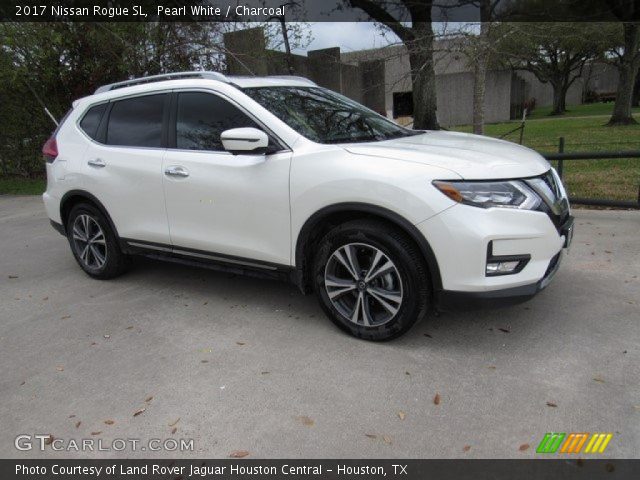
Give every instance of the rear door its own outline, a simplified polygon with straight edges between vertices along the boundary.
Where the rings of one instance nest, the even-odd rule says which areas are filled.
[[[165,151],[170,93],[155,93],[124,98],[108,103],[97,129],[95,125],[95,112],[89,110],[79,125],[89,136],[95,127],[95,138],[87,150],[83,162],[85,189],[97,197],[105,207],[112,219],[121,238],[164,244],[170,243],[162,180],[162,162]]]
[[[169,144],[164,163],[164,184],[172,244],[177,254],[210,257],[204,253],[221,254],[242,263],[243,259],[290,265],[290,251],[289,169],[292,152],[283,148],[280,152],[269,154],[231,154],[223,149],[219,135],[226,129],[245,127],[264,128],[237,104],[228,98],[212,92],[196,91],[177,91],[174,96],[169,134]]]

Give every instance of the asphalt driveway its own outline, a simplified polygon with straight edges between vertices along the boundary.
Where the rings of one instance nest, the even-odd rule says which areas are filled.
[[[640,212],[578,210],[574,246],[551,286],[527,304],[499,310],[443,315],[421,323],[400,339],[383,345],[359,341],[340,332],[324,317],[314,297],[303,296],[291,285],[140,259],[129,274],[108,282],[92,280],[75,264],[65,239],[50,227],[39,197],[0,197],[0,458],[71,457],[162,457],[167,453],[136,450],[93,452],[18,450],[13,446],[17,435],[49,434],[62,440],[101,439],[107,446],[115,439],[193,439],[194,451],[174,452],[170,456],[198,457],[227,457],[232,451],[246,450],[250,458],[315,457],[524,458],[536,456],[535,449],[546,432],[611,432],[614,436],[602,457],[640,458]]]

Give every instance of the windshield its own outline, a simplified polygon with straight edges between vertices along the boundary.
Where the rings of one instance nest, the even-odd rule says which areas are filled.
[[[318,87],[300,87],[285,86],[281,87],[244,88],[244,92],[299,133],[312,141],[329,144],[340,143],[378,141],[414,135],[421,133],[403,128],[350,99],[329,90]]]

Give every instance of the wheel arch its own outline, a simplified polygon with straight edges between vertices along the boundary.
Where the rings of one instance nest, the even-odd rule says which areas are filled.
[[[440,271],[434,252],[428,242],[416,227],[404,217],[386,208],[371,204],[354,202],[346,202],[323,207],[308,218],[302,227],[296,240],[295,253],[295,281],[303,293],[309,293],[311,289],[310,267],[312,260],[311,255],[314,250],[313,246],[328,231],[335,226],[350,220],[365,218],[379,219],[391,224],[405,233],[416,243],[427,265],[431,279],[434,292],[441,290],[442,286]]]
[[[62,196],[60,203],[60,216],[65,234],[69,214],[75,205],[82,202],[91,204],[95,207],[102,213],[109,223],[109,227],[111,228],[120,243],[120,237],[114,223],[111,218],[108,212],[100,200],[90,193],[83,190],[70,190]]]

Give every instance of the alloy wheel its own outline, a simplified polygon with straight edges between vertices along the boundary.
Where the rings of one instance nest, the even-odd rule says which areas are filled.
[[[332,304],[341,315],[354,324],[367,327],[375,327],[383,325],[392,320],[400,310],[403,300],[403,291],[401,277],[395,264],[386,254],[376,247],[362,243],[351,243],[339,247],[330,257],[326,265],[324,279],[325,287],[328,297]]]
[[[107,258],[107,250],[105,234],[97,221],[87,214],[80,214],[75,220],[73,224],[72,234],[74,246],[78,256],[83,265],[91,269],[100,269],[105,265]]]

